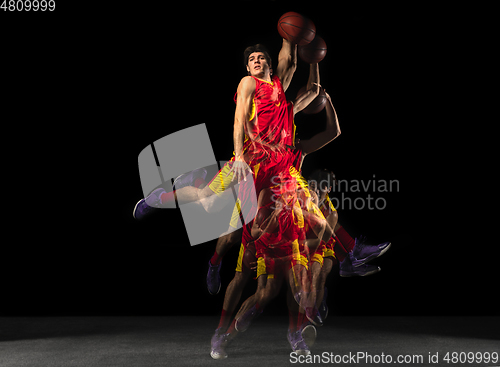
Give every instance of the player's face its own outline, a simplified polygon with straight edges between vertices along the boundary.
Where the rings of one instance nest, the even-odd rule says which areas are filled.
[[[255,52],[250,54],[247,65],[247,69],[252,76],[262,78],[266,76],[270,72],[270,68],[264,55],[262,52]]]

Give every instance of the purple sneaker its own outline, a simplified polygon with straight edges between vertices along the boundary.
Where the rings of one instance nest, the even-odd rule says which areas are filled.
[[[339,264],[339,272],[341,277],[365,276],[371,275],[376,273],[380,271],[380,267],[373,265],[367,264],[363,264],[356,267],[353,265],[353,261],[352,252]]]
[[[221,281],[219,272],[221,267],[222,261],[217,265],[212,265],[209,259],[209,267],[207,275],[207,287],[210,294],[213,295],[217,294],[220,290],[221,286]]]
[[[154,190],[150,195],[143,199],[138,202],[134,208],[133,213],[133,217],[136,219],[142,219],[146,216],[160,207],[161,203],[160,196],[166,191],[162,188],[157,188],[159,189]]]
[[[361,237],[355,239],[355,245],[351,254],[352,256],[351,260],[354,267],[358,267],[382,255],[390,248],[391,244],[390,242],[385,242],[381,244],[377,245],[370,245],[366,244],[366,238],[361,236]]]
[[[236,321],[235,325],[235,329],[239,332],[243,332],[247,330],[253,320],[259,316],[262,313],[263,309],[257,310],[256,305],[255,305],[246,312],[238,319]]]
[[[196,179],[201,178],[204,180],[207,174],[207,172],[205,168],[199,168],[181,175],[177,177],[174,181],[173,186],[174,190],[177,190],[183,187],[190,186],[194,185]]]
[[[293,351],[295,351],[294,348],[295,342],[294,338],[296,334],[291,332],[290,329],[291,328],[288,328],[287,333],[287,340],[289,341],[290,347],[291,347]]]
[[[306,356],[310,354],[310,352],[309,348],[304,339],[301,332],[303,330],[298,330],[294,332],[290,332],[290,330],[288,330],[288,340],[293,351],[294,352],[298,355],[306,355]],[[312,327],[314,326],[308,325]]]
[[[225,348],[228,344],[229,340],[229,334],[223,333],[222,328],[217,328],[211,340],[211,352],[210,354],[213,359],[225,359],[229,355],[225,352]]]

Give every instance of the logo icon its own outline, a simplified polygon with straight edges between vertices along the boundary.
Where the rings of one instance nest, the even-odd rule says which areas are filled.
[[[197,245],[217,238],[222,235],[242,227],[242,222],[247,223],[255,217],[255,208],[256,198],[254,182],[251,173],[246,177],[246,181],[230,183],[230,177],[225,177],[226,173],[220,171],[228,162],[218,162],[215,157],[207,129],[204,123],[175,132],[157,140],[143,149],[138,156],[139,173],[144,197],[146,197],[154,190],[161,187],[167,192],[173,191],[173,180],[178,176],[200,168],[207,169],[207,178],[216,176],[215,180],[225,181],[226,185],[221,185],[223,192],[209,192],[210,187],[204,187],[216,205],[211,205],[208,210],[206,204],[198,200],[188,202],[180,201],[179,206],[191,246]],[[176,193],[178,198],[188,190],[202,190],[192,187],[179,189]],[[176,209],[177,205],[173,202],[167,205],[162,205],[163,208]]]

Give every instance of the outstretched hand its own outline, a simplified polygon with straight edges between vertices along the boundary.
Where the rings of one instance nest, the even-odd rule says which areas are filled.
[[[231,181],[237,180],[238,183],[242,180],[246,181],[246,177],[248,174],[252,174],[252,170],[251,169],[245,161],[241,158],[236,158],[234,162],[233,163],[231,168],[227,174],[233,173],[233,176]]]

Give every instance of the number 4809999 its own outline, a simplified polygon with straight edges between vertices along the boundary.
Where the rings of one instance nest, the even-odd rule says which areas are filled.
[[[44,0],[3,0],[2,5],[1,3],[0,9],[4,11],[54,11],[56,6],[55,0],[48,0],[50,1]]]

